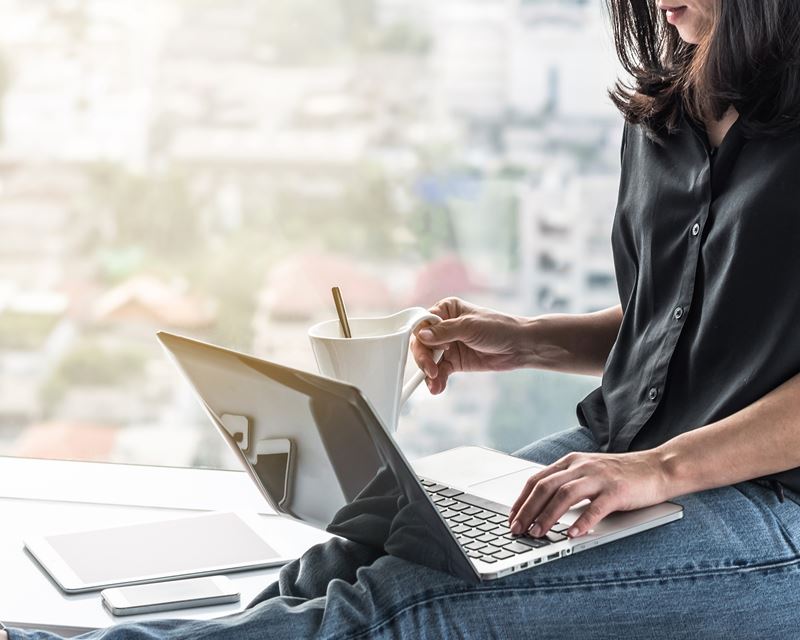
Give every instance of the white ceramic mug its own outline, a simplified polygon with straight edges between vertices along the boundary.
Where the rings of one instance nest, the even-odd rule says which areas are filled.
[[[403,386],[403,380],[411,335],[422,322],[434,324],[442,319],[420,307],[413,307],[389,316],[373,318],[353,318],[348,321],[352,338],[344,338],[338,320],[325,321],[310,327],[308,334],[319,370],[322,375],[344,381],[359,388],[369,400],[389,431],[394,432],[397,427],[400,408],[424,379],[426,374],[420,370]],[[435,349],[434,360],[438,362],[444,352]]]

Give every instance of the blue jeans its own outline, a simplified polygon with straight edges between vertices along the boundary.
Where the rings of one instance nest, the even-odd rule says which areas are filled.
[[[632,638],[800,638],[800,496],[788,490],[783,503],[770,488],[753,481],[677,498],[685,508],[684,519],[600,547],[491,582],[471,585],[447,575],[339,538],[313,548],[283,569],[277,582],[267,587],[245,612],[211,621],[170,620],[122,625],[80,636],[111,640],[201,638],[303,638],[513,638],[517,637],[603,639]],[[575,428],[547,437],[518,452],[521,457],[549,464],[570,451],[597,451],[597,444],[586,428]],[[11,640],[54,639],[53,634],[9,630]]]

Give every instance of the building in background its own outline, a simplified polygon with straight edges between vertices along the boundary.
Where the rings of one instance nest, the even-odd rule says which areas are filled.
[[[315,368],[305,332],[311,323],[333,316],[328,287],[341,285],[353,313],[379,315],[413,304],[427,306],[450,294],[516,313],[585,312],[617,303],[609,239],[617,188],[620,121],[605,95],[617,67],[598,3],[561,0],[269,0],[70,0],[0,0],[0,324],[0,453],[172,464],[220,465],[230,460],[189,392],[161,353],[152,333],[166,326],[295,366]],[[571,424],[574,403],[594,380],[502,375],[457,376],[444,396],[414,395],[401,419],[399,439],[414,456],[465,442],[511,449],[527,439]]]

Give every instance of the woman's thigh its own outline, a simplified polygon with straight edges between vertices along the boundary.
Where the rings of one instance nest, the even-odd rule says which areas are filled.
[[[542,438],[517,451],[513,455],[535,462],[546,465],[554,462],[565,455],[572,452],[595,452],[599,450],[599,446],[590,430],[584,427],[576,427],[557,432]]]
[[[447,575],[388,556],[358,571],[356,585],[333,581],[327,590],[325,637],[395,637],[412,632],[418,637],[560,637],[566,632],[590,638],[642,637],[695,638],[795,637],[794,629],[800,620],[800,506],[790,500],[780,504],[772,491],[750,482],[689,495],[674,500],[684,506],[684,519],[499,580],[471,586]],[[579,427],[543,438],[515,454],[547,465],[572,451],[595,451],[599,448],[590,431]]]
[[[681,497],[685,517],[673,523],[495,581],[475,585],[387,556],[360,570],[356,585],[331,584],[327,606],[335,609],[337,601],[348,602],[352,614],[354,600],[337,594],[337,589],[358,592],[358,620],[339,614],[330,619],[342,624],[327,629],[328,637],[398,637],[412,632],[416,638],[474,638],[513,637],[562,638],[567,634],[587,638],[796,638],[800,615],[800,505],[789,500],[780,504],[772,492],[749,482]]]

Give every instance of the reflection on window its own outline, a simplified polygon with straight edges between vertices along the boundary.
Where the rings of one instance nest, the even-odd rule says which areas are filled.
[[[616,73],[600,7],[581,0],[269,0],[6,0],[0,27],[0,408],[0,454],[182,465],[225,465],[231,462],[195,400],[154,342],[155,329],[168,329],[314,370],[306,327],[333,314],[328,288],[340,285],[352,315],[378,315],[456,295],[515,313],[584,312],[617,303],[608,240],[616,196],[621,122],[604,93]],[[445,395],[432,399],[422,389],[403,412],[398,438],[413,455],[470,442],[509,450],[574,423],[574,402],[597,381],[526,372],[456,376]]]

